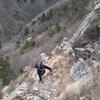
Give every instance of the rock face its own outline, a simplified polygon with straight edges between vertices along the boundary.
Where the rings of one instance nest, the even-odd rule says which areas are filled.
[[[79,59],[79,61],[73,65],[70,71],[71,71],[70,74],[74,81],[79,81],[77,80],[84,79],[85,77],[89,77],[90,73],[89,71],[90,71],[86,63],[83,59]]]
[[[72,49],[73,43],[75,39],[77,36],[78,35],[79,35],[81,39],[83,35],[84,34],[83,29],[85,29],[90,22],[92,18],[97,17],[94,13],[94,9],[86,18],[83,22],[81,26],[82,28],[75,33],[75,34],[69,42],[65,37],[63,40],[62,44],[54,49],[51,53],[51,55],[50,57],[44,53],[40,54],[42,62],[49,66],[53,69],[53,75],[51,76],[49,75],[49,71],[46,70],[46,72],[44,76],[43,77],[44,82],[43,84],[39,83],[38,78],[36,71],[36,69],[31,67],[30,68],[26,67],[26,71],[17,78],[17,79],[7,86],[8,89],[9,87],[9,91],[5,92],[6,93],[1,92],[2,96],[1,100],[99,100],[100,98],[100,77],[99,67],[100,61],[93,59],[93,53],[97,51],[98,53],[99,51],[98,49],[98,51],[94,48],[88,43],[84,47],[78,48],[76,48]],[[87,22],[86,21],[87,17],[88,18]],[[86,23],[85,25],[84,22],[86,22]],[[77,57],[78,55],[78,59]]]

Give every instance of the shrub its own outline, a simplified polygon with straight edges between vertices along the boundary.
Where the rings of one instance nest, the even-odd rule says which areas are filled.
[[[62,26],[62,31],[64,32],[68,31],[66,29],[66,26],[64,26],[63,28]]]
[[[2,48],[2,44],[0,42],[0,50]]]
[[[46,16],[45,13],[43,13],[40,19],[41,22],[44,22],[46,20]]]
[[[80,7],[75,13],[76,16],[78,16],[78,18],[83,16],[86,12],[86,9],[84,7]]]
[[[22,74],[24,72],[23,69],[20,68],[20,74]]]
[[[35,46],[36,43],[33,39],[31,42],[31,46]]]
[[[17,0],[17,2],[20,2],[20,0]]]
[[[47,11],[47,20],[48,20],[53,17],[53,13],[51,8],[48,13]]]
[[[68,4],[66,4],[62,6],[62,10],[65,11],[69,10],[68,9]]]
[[[24,34],[25,36],[29,34],[29,29],[26,27],[24,31]]]
[[[31,0],[29,1],[34,2],[34,0]]]
[[[26,0],[22,0],[26,3],[28,1]]]
[[[31,44],[29,41],[26,41],[22,48],[24,50],[28,48]]]
[[[33,30],[32,28],[31,33],[34,33],[34,29]]]
[[[89,27],[85,32],[84,36],[86,39],[93,40],[97,40],[98,38],[98,33],[96,29],[96,27]]]
[[[99,22],[99,18],[95,18],[90,24],[90,25],[86,31],[84,33],[84,38],[85,38],[91,41],[94,40],[92,41],[97,40],[98,40],[100,36],[99,37],[100,32],[100,28],[99,27],[100,23]],[[98,31],[98,29],[99,29],[99,30]]]
[[[58,22],[57,22],[55,26],[56,33],[57,31],[58,33],[61,31],[61,27]]]
[[[20,41],[17,41],[16,43],[16,47],[20,47]]]
[[[33,21],[32,24],[35,25],[36,21]]]
[[[25,50],[30,47],[34,46],[36,42],[32,39],[31,41],[26,41],[24,45],[22,47],[19,52],[21,53],[19,54],[24,54]]]
[[[8,85],[11,80],[15,78],[15,76],[16,76],[10,68],[10,66],[9,68],[10,64],[8,60],[4,58],[0,58],[0,78],[2,79],[3,85],[2,83],[3,86]]]
[[[52,29],[49,29],[48,34],[48,36],[52,37],[55,33],[56,32]]]
[[[19,54],[24,54],[25,51],[22,49],[21,48],[19,52],[21,53]]]

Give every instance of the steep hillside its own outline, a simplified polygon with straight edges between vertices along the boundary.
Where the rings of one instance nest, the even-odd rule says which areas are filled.
[[[100,36],[99,32],[100,28],[100,1],[94,1],[94,7],[90,13],[88,14],[79,27],[71,39],[69,40],[66,38],[63,39],[63,41],[60,46],[58,46],[52,51],[50,55],[47,55],[44,53],[37,57],[32,61],[31,62],[32,66],[26,66],[24,72],[14,81],[13,81],[1,91],[1,96],[2,96],[1,100],[99,100],[100,98],[100,76],[99,78],[100,72],[100,44],[99,46],[100,40]],[[47,73],[43,76],[44,82],[45,83],[41,84],[38,81],[36,70],[34,67],[37,61],[43,61],[43,63],[49,66],[53,69],[53,74],[54,75],[50,76],[48,71],[45,72]]]
[[[19,34],[15,36],[9,41],[5,43],[2,43],[2,45],[0,51],[0,56],[7,58],[10,63],[10,68],[12,68],[14,74],[19,75],[20,71],[23,70],[24,67],[29,65],[33,66],[34,64],[35,63],[31,63],[33,59],[40,55],[43,52],[48,53],[46,54],[50,55],[50,52],[56,47],[54,46],[60,45],[64,37],[67,37],[68,41],[76,31],[78,27],[79,27],[81,23],[85,18],[88,13],[92,10],[94,5],[92,1],[92,0],[87,2],[86,0],[78,1],[80,0],[63,0],[58,2],[35,17],[29,23],[23,27]]]
[[[42,1],[38,0],[7,0],[9,1],[5,0],[0,0],[0,17],[1,15],[0,20],[0,40],[1,44],[3,42],[5,42],[9,40],[13,38],[11,37],[18,35],[21,30],[25,24],[26,24],[30,21],[38,14],[42,12],[46,9],[50,7],[59,1],[61,0],[40,0]]]

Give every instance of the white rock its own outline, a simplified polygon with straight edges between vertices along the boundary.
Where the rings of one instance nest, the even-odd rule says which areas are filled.
[[[95,6],[95,10],[96,10],[100,9],[100,3]]]
[[[35,95],[33,100],[41,100],[41,98],[37,96],[36,97]]]
[[[13,100],[11,99],[17,96],[23,96],[24,92],[29,86],[31,84],[27,83],[24,83],[20,85],[7,97],[7,99],[5,100]]]
[[[40,55],[43,60],[47,60],[49,57],[44,53],[40,54]]]
[[[32,88],[35,90],[33,91],[38,91],[38,88],[36,87]]]

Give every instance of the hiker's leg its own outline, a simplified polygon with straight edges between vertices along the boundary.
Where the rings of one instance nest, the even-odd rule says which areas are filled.
[[[41,72],[38,72],[38,75],[41,82],[42,78]]]

